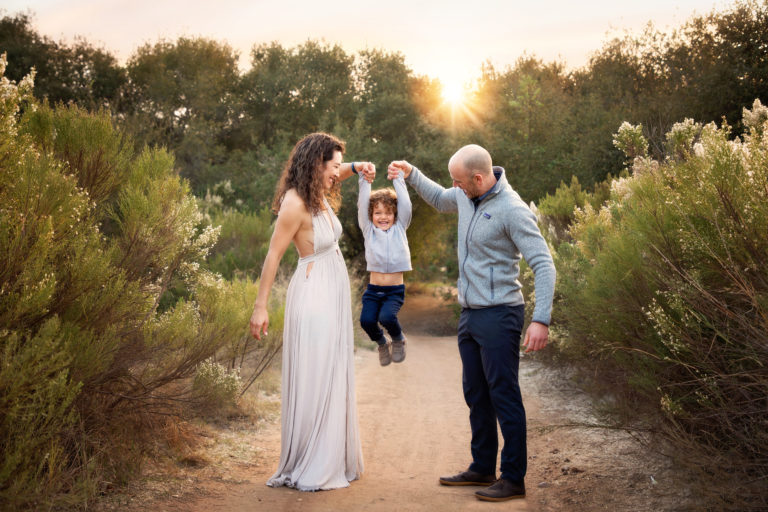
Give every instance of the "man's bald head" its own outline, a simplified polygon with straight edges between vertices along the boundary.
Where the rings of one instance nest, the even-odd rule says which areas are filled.
[[[492,174],[492,160],[488,151],[484,148],[475,144],[470,144],[459,149],[451,158],[448,163],[449,168],[455,168],[457,163],[467,175],[480,174],[484,176],[488,176]]]
[[[469,198],[479,197],[490,189],[497,182],[493,173],[491,157],[487,150],[478,145],[472,144],[461,148],[449,159],[448,168],[454,186],[462,189]]]

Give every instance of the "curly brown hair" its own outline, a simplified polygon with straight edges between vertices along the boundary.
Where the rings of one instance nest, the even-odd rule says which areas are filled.
[[[325,190],[322,179],[321,165],[326,162],[332,160],[335,152],[339,151],[343,154],[345,150],[345,142],[330,134],[318,132],[307,135],[295,145],[285,166],[278,184],[272,206],[273,213],[278,213],[282,202],[288,190],[294,188],[312,216],[324,209],[323,204],[323,197],[327,198],[332,208],[336,211],[340,203],[340,183],[336,182],[329,192]]]
[[[368,211],[368,217],[372,222],[372,216],[376,205],[380,203],[386,208],[393,212],[395,219],[397,219],[397,196],[395,190],[392,188],[384,188],[373,191],[370,196]]]

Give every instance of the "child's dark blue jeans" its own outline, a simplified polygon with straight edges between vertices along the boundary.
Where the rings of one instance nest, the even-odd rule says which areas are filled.
[[[359,323],[372,340],[382,346],[386,342],[383,331],[379,324],[386,328],[393,341],[401,341],[403,337],[402,330],[397,318],[397,314],[404,302],[405,285],[383,286],[368,284],[367,288],[362,297],[362,309]]]

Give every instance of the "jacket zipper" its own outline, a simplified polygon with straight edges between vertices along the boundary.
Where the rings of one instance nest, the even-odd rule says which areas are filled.
[[[491,294],[491,298],[494,299],[494,285],[493,272],[493,268],[491,265],[490,270],[490,284]]]
[[[465,242],[465,252],[466,252],[464,261],[462,263],[462,270],[464,274],[466,281],[464,297],[468,308],[471,306],[467,299],[468,295],[469,281],[466,277],[465,265],[469,255],[469,243],[474,226],[476,222],[476,217],[479,210],[475,209],[469,225],[467,230],[467,234]]]
[[[465,265],[469,255],[469,242],[474,228],[476,224],[476,218],[482,204],[493,198],[497,194],[493,193],[482,201],[475,209],[467,230],[467,236],[465,242],[465,247],[466,253],[464,261],[462,263],[462,270],[466,279]],[[464,295],[468,309],[470,306],[467,297],[469,286],[468,278]],[[493,294],[492,267],[491,268],[492,298],[493,298]],[[472,202],[471,198],[469,202]]]

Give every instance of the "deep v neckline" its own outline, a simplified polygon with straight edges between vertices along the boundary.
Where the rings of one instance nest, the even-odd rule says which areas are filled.
[[[324,217],[326,223],[332,232],[334,231],[332,218],[330,214],[330,210],[326,207],[326,209],[322,211],[321,212],[321,216]]]
[[[327,224],[330,229],[331,233],[335,233],[334,228],[333,220],[331,216],[331,209],[327,199],[323,198],[323,203],[325,208],[320,213],[327,223]]]

